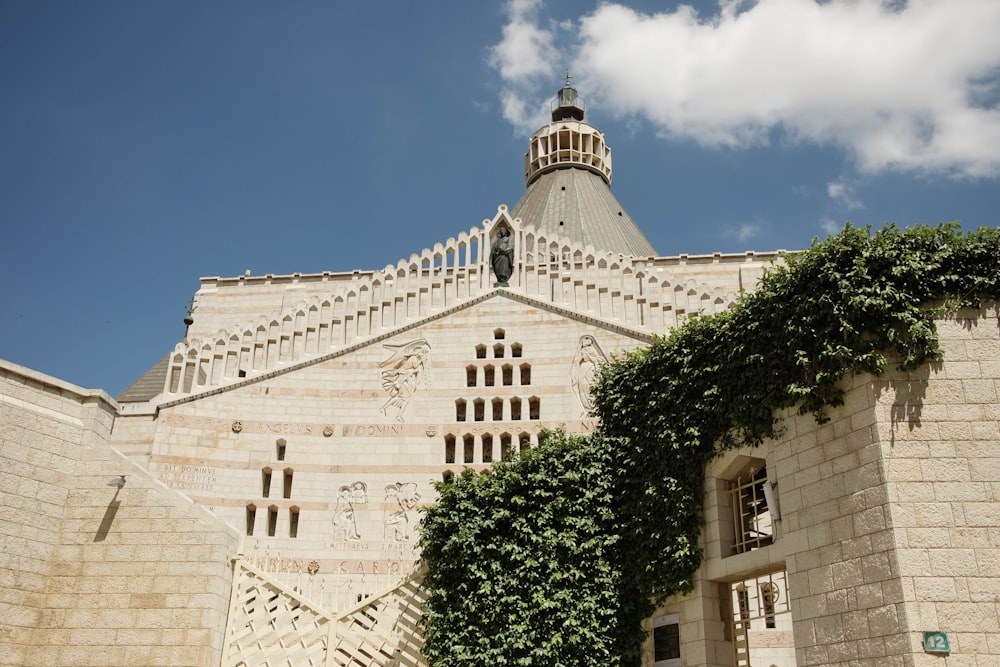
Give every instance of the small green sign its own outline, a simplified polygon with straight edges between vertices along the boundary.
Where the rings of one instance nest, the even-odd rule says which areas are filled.
[[[950,645],[947,633],[938,631],[925,632],[923,634],[923,647],[926,653],[950,653]]]

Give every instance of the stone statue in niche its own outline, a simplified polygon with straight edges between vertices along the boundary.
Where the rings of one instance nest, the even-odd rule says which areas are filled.
[[[348,485],[344,485],[339,488],[337,501],[333,520],[334,528],[334,539],[343,539],[347,541],[359,541],[361,537],[357,527],[357,523],[354,498],[352,487]]]
[[[583,410],[581,416],[585,417],[591,415],[594,407],[590,390],[600,366],[607,362],[607,358],[599,346],[595,338],[590,335],[583,335],[579,340],[577,351],[573,360],[570,372],[571,384],[577,396]]]
[[[410,521],[409,512],[417,503],[420,498],[416,483],[401,483],[397,483],[386,486],[385,491],[385,501],[387,508],[385,518],[385,539],[388,539],[391,532],[392,538],[395,542],[407,541],[411,538],[409,529]]]
[[[382,387],[389,395],[389,399],[380,407],[383,414],[400,422],[404,421],[404,412],[410,400],[424,379],[425,363],[431,348],[425,339],[419,339],[400,345],[384,345],[390,356],[380,363],[380,367],[384,369],[381,374]]]
[[[512,274],[514,259],[514,252],[513,243],[510,236],[510,230],[504,227],[500,229],[493,241],[490,256],[491,265],[497,281],[494,286],[509,286],[508,280]]]

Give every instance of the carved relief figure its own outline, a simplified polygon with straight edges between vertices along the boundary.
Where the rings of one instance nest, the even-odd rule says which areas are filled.
[[[380,367],[384,369],[381,375],[383,389],[389,394],[389,398],[381,407],[383,414],[400,422],[404,421],[404,412],[409,402],[423,379],[426,359],[431,348],[425,339],[418,339],[402,345],[384,345],[385,349],[389,352],[389,357],[380,363]]]
[[[396,483],[385,487],[385,501],[389,508],[385,517],[386,539],[392,531],[394,540],[398,542],[410,540],[409,527],[409,512],[417,503],[420,498],[416,483]]]
[[[570,373],[572,386],[583,409],[582,416],[591,415],[594,408],[590,390],[600,366],[607,362],[607,358],[597,343],[596,339],[590,335],[585,335],[580,338],[577,351],[573,361]]]
[[[351,486],[345,485],[339,488],[338,497],[333,520],[335,539],[341,537],[348,541],[359,541],[361,537],[357,529],[355,510],[352,500]]]
[[[353,505],[367,504],[368,500],[367,491],[367,485],[360,481],[356,481],[351,486],[351,501]]]
[[[508,281],[512,273],[514,258],[514,252],[513,243],[510,237],[510,230],[506,228],[501,228],[494,239],[490,255],[490,259],[493,270],[497,280],[496,286],[509,286]]]

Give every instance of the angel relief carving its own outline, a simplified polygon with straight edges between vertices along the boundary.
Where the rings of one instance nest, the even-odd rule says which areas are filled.
[[[571,384],[583,409],[582,416],[586,417],[592,413],[594,406],[590,390],[600,366],[607,362],[607,358],[599,346],[595,338],[590,335],[582,335],[579,341],[577,351],[573,360],[570,372]]]
[[[382,388],[388,393],[389,397],[381,407],[383,414],[400,422],[405,421],[404,412],[412,397],[420,385],[426,382],[425,373],[425,363],[431,348],[425,339],[419,339],[400,345],[384,345],[385,349],[390,355],[380,363]]]

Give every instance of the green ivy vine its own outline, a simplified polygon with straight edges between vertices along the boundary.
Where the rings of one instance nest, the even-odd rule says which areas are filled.
[[[758,445],[781,434],[777,412],[793,406],[823,422],[827,409],[844,403],[840,380],[849,375],[884,373],[891,355],[905,371],[941,356],[933,318],[955,309],[1000,300],[1000,232],[990,227],[966,234],[955,223],[902,230],[889,226],[879,231],[851,226],[766,272],[756,292],[743,294],[732,309],[713,317],[697,317],[647,346],[611,360],[592,389],[600,427],[587,437],[547,432],[538,447],[479,475],[468,469],[452,481],[438,485],[440,500],[425,510],[420,543],[428,568],[424,655],[434,667],[495,665],[550,666],[631,666],[640,664],[641,623],[666,596],[690,591],[702,556],[699,546],[704,465],[725,448]]]

